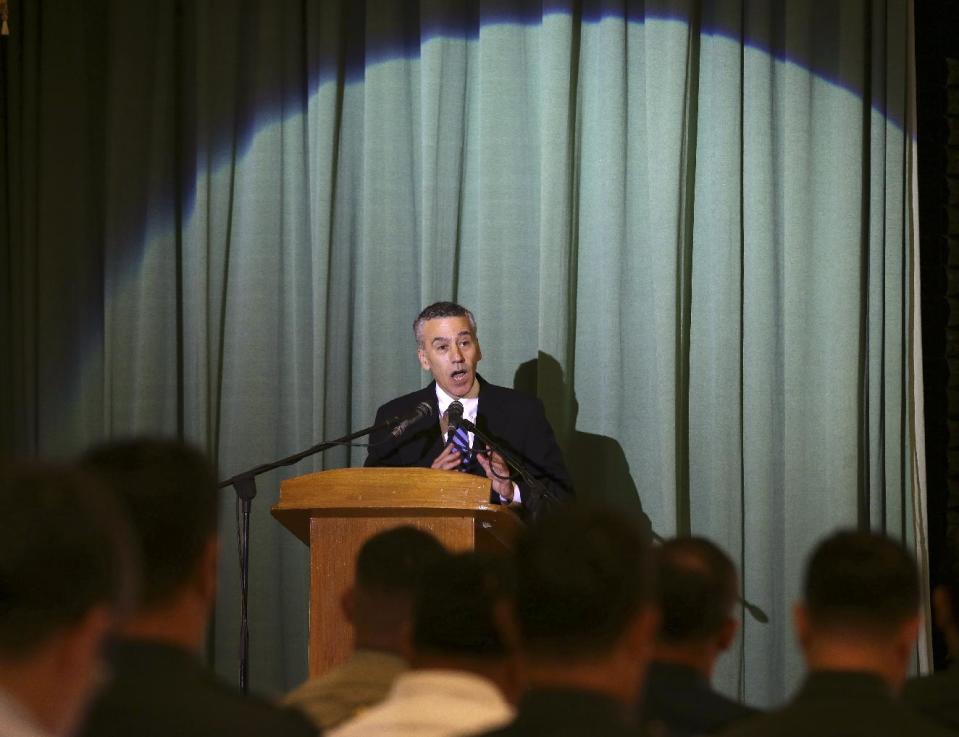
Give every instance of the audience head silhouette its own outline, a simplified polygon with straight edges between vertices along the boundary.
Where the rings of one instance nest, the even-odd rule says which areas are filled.
[[[207,623],[215,600],[218,546],[217,523],[218,496],[214,471],[204,456],[193,448],[173,440],[143,438],[120,441],[93,449],[82,458],[83,466],[97,476],[124,504],[141,547],[143,564],[143,588],[138,610],[123,629],[131,636],[171,642],[198,651],[205,639]]]
[[[418,579],[413,608],[412,669],[396,675],[388,692],[376,703],[370,703],[334,730],[338,737],[373,737],[384,734],[439,737],[477,733],[505,724],[513,714],[506,696],[515,696],[520,691],[506,617],[511,588],[506,562],[470,552],[437,557]],[[332,684],[339,680],[335,676],[317,679],[328,687],[313,694],[316,701],[338,699]],[[371,683],[369,668],[364,674],[346,664],[344,679],[351,684]]]
[[[709,678],[718,655],[729,647],[734,640],[738,622],[732,614],[737,598],[738,578],[734,564],[718,546],[703,537],[685,537],[668,540],[657,550],[659,598],[661,613],[656,656],[658,660],[681,663],[693,667]]]
[[[218,495],[214,470],[202,454],[191,447],[173,440],[135,439],[101,446],[88,452],[83,459],[83,465],[98,476],[125,504],[142,548],[144,580],[140,606],[147,608],[163,603],[178,592],[195,574],[195,570],[217,532]]]
[[[526,532],[518,544],[516,556],[518,590],[516,610],[521,639],[530,663],[530,680],[534,685],[565,686],[601,691],[628,703],[635,697],[650,657],[657,619],[652,553],[638,524],[612,510],[572,505],[556,510]]]
[[[514,593],[513,577],[507,560],[471,553],[447,556],[431,565],[417,592],[414,609],[413,664],[415,668],[446,668],[477,673],[495,683],[507,697],[514,698],[520,689],[514,658],[516,647],[516,634],[510,616]]]
[[[803,601],[796,609],[797,632],[809,665],[814,670],[851,670],[870,671],[882,676],[891,686],[898,688],[904,678],[919,625],[919,582],[915,561],[900,544],[880,535],[865,532],[843,531],[826,538],[812,552],[806,570],[803,589]]]
[[[676,735],[714,734],[754,713],[753,709],[730,698],[713,688],[710,682],[718,658],[733,643],[738,623],[732,612],[737,601],[737,574],[733,563],[717,545],[702,537],[680,537],[665,541],[657,550],[658,590],[661,618],[653,662],[637,707],[640,718],[649,733]]]
[[[357,555],[355,585],[344,594],[343,609],[353,626],[356,647],[393,652],[409,658],[413,598],[428,566],[447,555],[445,549],[431,534],[411,526],[401,526],[374,535],[365,542]]]
[[[111,679],[93,705],[81,737],[112,737],[116,735],[207,735],[268,734],[272,737],[306,737],[316,732],[304,716],[242,694],[217,679],[197,657],[206,638],[216,590],[218,546],[217,519],[218,493],[214,468],[199,451],[176,440],[142,438],[115,442],[90,450],[80,463],[103,482],[126,507],[143,551],[144,586],[138,609],[123,627],[111,650]]]
[[[132,604],[137,573],[135,545],[120,505],[92,480],[76,471],[43,465],[12,465],[0,471],[0,689],[7,697],[3,704],[15,703],[21,714],[48,733],[61,735],[72,732],[100,680],[102,644]],[[5,728],[12,728],[7,715],[3,718]]]
[[[721,636],[728,630],[733,608],[737,600],[737,575],[733,561],[716,545],[701,536],[669,539],[657,550],[659,597],[662,617],[658,637],[661,643],[677,645],[689,643],[702,643]]]

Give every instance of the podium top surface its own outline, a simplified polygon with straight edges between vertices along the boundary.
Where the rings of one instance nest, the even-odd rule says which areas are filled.
[[[272,509],[272,515],[305,543],[309,544],[309,518],[321,516],[439,516],[480,517],[491,520],[502,515],[516,517],[507,507],[490,503],[490,482],[486,478],[463,473],[420,468],[346,468],[313,473],[285,480],[281,483],[278,503]]]

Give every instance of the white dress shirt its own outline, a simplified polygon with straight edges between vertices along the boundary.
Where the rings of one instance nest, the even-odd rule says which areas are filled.
[[[385,701],[330,732],[331,737],[458,737],[480,733],[500,727],[513,719],[513,709],[492,682],[480,676],[464,671],[432,669],[410,671],[399,676]]]
[[[444,446],[446,445],[445,416],[449,406],[454,400],[458,400],[463,406],[463,418],[476,425],[480,396],[456,398],[446,393],[437,382],[435,386],[441,431],[443,435]],[[510,501],[497,494],[505,505],[511,502],[519,504],[523,502],[518,485],[513,481],[514,496]],[[468,431],[468,440],[470,449],[474,446],[474,433]]]

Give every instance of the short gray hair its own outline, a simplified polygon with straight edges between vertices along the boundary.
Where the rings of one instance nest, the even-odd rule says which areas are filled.
[[[413,323],[413,330],[415,339],[418,346],[422,347],[423,337],[423,326],[428,320],[452,317],[466,317],[470,324],[473,335],[476,336],[476,321],[471,311],[457,303],[446,301],[440,301],[432,304],[423,309]]]

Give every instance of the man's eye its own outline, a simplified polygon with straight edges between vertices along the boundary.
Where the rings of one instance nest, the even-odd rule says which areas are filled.
[[[448,346],[444,344],[445,345],[440,345],[436,346],[436,351],[440,353],[444,352],[447,350]]]

